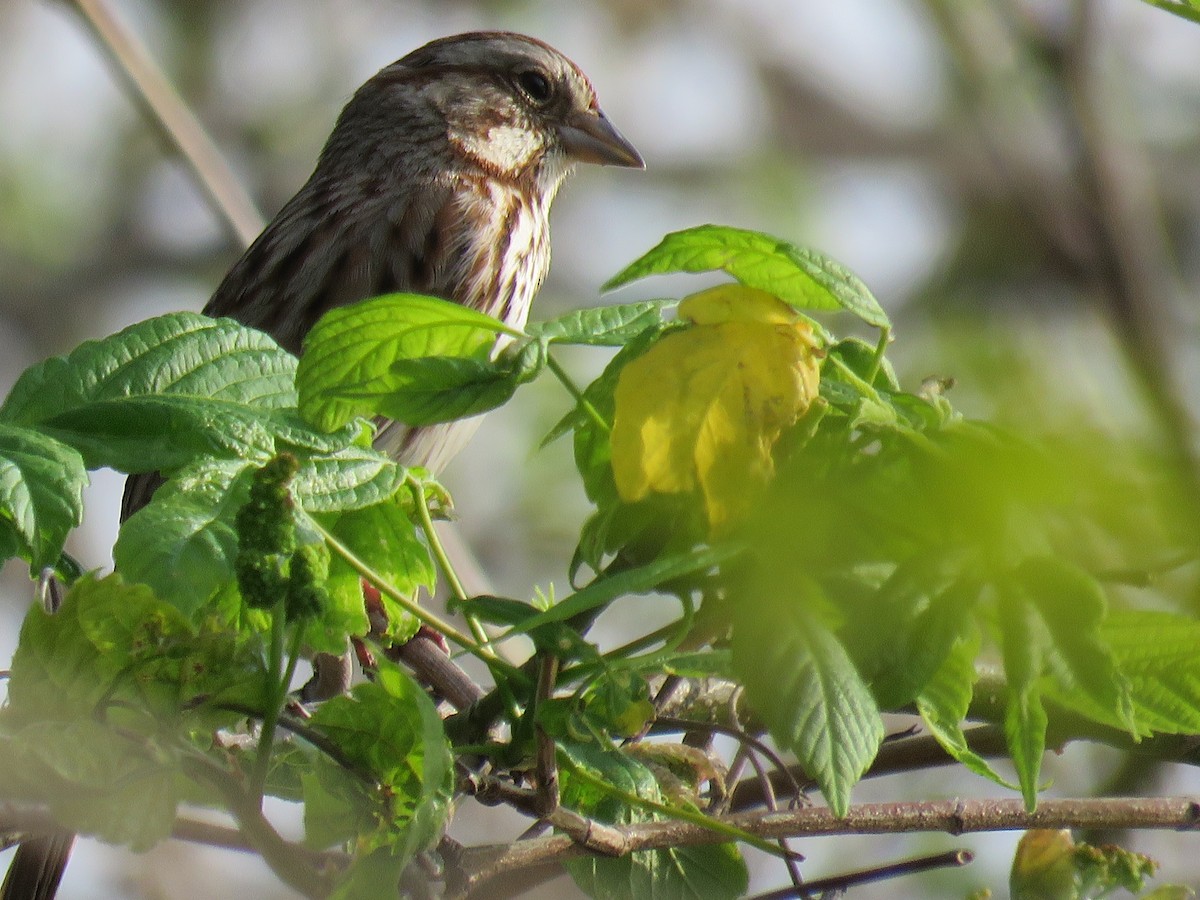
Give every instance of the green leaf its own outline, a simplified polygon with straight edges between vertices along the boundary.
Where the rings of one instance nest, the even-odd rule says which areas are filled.
[[[801,581],[793,585],[774,585],[769,593],[733,597],[733,667],[744,683],[749,701],[781,745],[794,751],[804,768],[817,782],[835,815],[844,816],[848,808],[850,791],[874,759],[885,733],[874,698],[838,638],[816,618],[814,610],[826,604],[815,582]]]
[[[83,460],[75,450],[34,430],[0,423],[0,520],[10,523],[23,548],[22,554],[34,573],[57,561],[69,532],[82,521],[82,490],[88,480]]]
[[[178,467],[203,454],[231,457],[270,453],[273,449],[271,412],[296,404],[292,382],[296,361],[267,336],[229,320],[179,313],[148,320],[102,340],[86,342],[67,356],[49,359],[25,371],[0,410],[0,422],[38,427],[77,449],[91,468],[108,465],[126,472]]]
[[[1111,613],[1099,626],[1100,638],[1111,651],[1119,669],[1128,678],[1135,719],[1140,728],[1163,733],[1180,734],[1200,734],[1200,657],[1195,650],[1200,644],[1200,623],[1194,617],[1165,612],[1117,610]]]
[[[449,812],[454,786],[453,761],[440,719],[431,699],[409,676],[381,657],[376,681],[355,686],[351,693],[325,702],[315,711],[310,725],[334,742],[356,771],[352,773],[326,759],[305,782],[305,814],[306,842],[320,849],[352,839],[359,853],[386,852],[398,871],[417,854],[437,843]]]
[[[674,299],[644,301],[572,311],[552,320],[526,325],[526,334],[556,343],[596,346],[622,346],[630,340],[648,330],[661,329],[664,324],[663,312],[677,305],[679,301]]]
[[[1102,640],[1099,627],[1107,611],[1107,602],[1100,586],[1089,574],[1061,560],[1036,556],[1023,562],[1015,574],[1023,591],[1043,623],[1046,637],[1044,667],[1054,677],[1055,696],[1092,718],[1128,731],[1135,737],[1139,734],[1131,703],[1129,682],[1117,668],[1111,649]]]
[[[357,416],[373,412],[371,398],[387,391],[393,365],[399,360],[414,360],[429,357],[486,358],[498,334],[515,334],[507,326],[495,319],[455,303],[419,295],[393,294],[329,311],[314,327],[305,340],[305,352],[296,375],[300,409],[305,418],[328,430],[339,427]]]
[[[0,421],[22,424],[39,424],[94,402],[147,395],[185,396],[273,409],[295,406],[295,393],[291,385],[297,361],[266,335],[228,319],[214,319],[191,313],[173,313],[138,323],[107,338],[85,342],[65,357],[53,357],[25,371],[0,409]]]
[[[238,542],[235,526],[236,514],[248,498],[249,463],[212,461],[181,472],[157,490],[151,502],[128,519],[122,526],[113,552],[116,569],[129,581],[147,584],[189,618],[197,616],[218,590],[233,581]]]
[[[924,687],[916,699],[917,707],[929,731],[948,754],[973,772],[1007,788],[1019,790],[1018,786],[1001,777],[983,758],[970,749],[962,727],[973,693],[973,686],[976,676],[974,662],[980,647],[980,637],[977,631],[969,637],[961,639],[955,644],[933,677]]]
[[[610,290],[649,275],[677,272],[699,272],[723,270],[745,285],[768,292],[799,309],[847,310],[871,325],[882,328],[891,327],[888,318],[866,286],[843,266],[815,250],[799,247],[763,233],[713,225],[705,225],[667,235],[662,242],[607,282],[602,289]]]
[[[527,633],[551,623],[563,622],[577,615],[605,605],[620,597],[651,591],[667,582],[714,568],[741,552],[741,548],[733,545],[724,545],[665,557],[643,566],[598,578],[583,589],[567,597],[547,610],[526,620],[521,626],[513,628],[493,640],[494,644],[519,634]]]
[[[999,599],[999,607],[1003,657],[1009,692],[1006,706],[1004,728],[1010,755],[1017,773],[1026,807],[1030,812],[1035,809],[1048,720],[1042,700],[1039,682],[1043,667],[1048,639],[1034,609],[1020,597],[1005,592]]]
[[[436,571],[430,552],[396,497],[375,505],[339,514],[335,517],[324,516],[319,519],[335,538],[403,594],[414,594],[420,588],[432,589],[436,579]],[[335,552],[330,566],[330,588],[335,600],[343,609],[359,618],[364,616],[361,580],[357,571]],[[386,635],[399,643],[415,634],[420,622],[384,594],[381,598],[388,620]],[[365,627],[352,627],[345,629],[353,634],[365,633]]]
[[[642,900],[646,898],[678,898],[682,900],[718,900],[743,896],[748,886],[748,871],[735,843],[639,852],[618,858],[591,856],[564,863],[578,887],[592,897],[608,900]],[[562,748],[574,764],[590,772],[601,782],[648,801],[662,804],[667,802],[651,768],[625,754],[582,744]],[[590,818],[610,824],[627,824],[664,819],[661,814],[627,804],[622,798],[601,790],[592,781],[574,777],[563,771],[563,804]]]
[[[386,384],[381,384],[376,394],[358,394],[353,389],[345,391],[342,396],[360,398],[370,403],[370,411],[411,425],[426,425],[450,421],[486,412],[505,403],[524,379],[522,374],[500,361],[447,357],[431,357],[419,359],[397,361],[392,367]]]
[[[350,446],[326,456],[306,459],[292,482],[292,488],[302,507],[308,512],[325,512],[363,508],[377,504],[391,498],[405,482],[406,470],[385,454],[365,447]]]
[[[96,836],[108,843],[123,845],[142,853],[170,835],[179,801],[180,774],[168,761],[171,755],[164,747],[158,759],[148,752],[144,742],[125,736],[88,717],[71,722],[48,722],[29,725],[0,740],[0,764],[5,772],[7,797],[22,796],[32,801],[48,804],[56,822],[74,831]]]

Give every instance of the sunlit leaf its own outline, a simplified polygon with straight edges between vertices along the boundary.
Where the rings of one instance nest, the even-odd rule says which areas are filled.
[[[889,327],[887,316],[864,284],[847,269],[816,250],[800,247],[763,233],[714,225],[704,225],[667,235],[660,244],[608,281],[603,289],[610,290],[651,274],[724,270],[747,287],[759,289],[776,296],[798,309],[834,310],[843,308],[876,327]]]

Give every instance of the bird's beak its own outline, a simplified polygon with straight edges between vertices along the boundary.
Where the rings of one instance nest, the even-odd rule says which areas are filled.
[[[641,156],[633,146],[611,123],[601,111],[589,111],[572,113],[559,128],[559,136],[568,156],[572,159],[581,162],[645,169],[645,164]]]

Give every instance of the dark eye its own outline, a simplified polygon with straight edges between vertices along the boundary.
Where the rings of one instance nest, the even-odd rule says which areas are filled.
[[[550,81],[542,72],[535,70],[528,70],[517,74],[516,79],[518,85],[522,92],[534,103],[540,105],[547,103],[552,97],[552,89]]]

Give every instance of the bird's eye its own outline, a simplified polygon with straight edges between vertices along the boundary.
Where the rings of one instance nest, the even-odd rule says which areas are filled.
[[[552,87],[550,81],[542,72],[535,70],[528,70],[517,74],[516,79],[517,83],[522,92],[534,103],[540,105],[547,103],[552,97]]]

